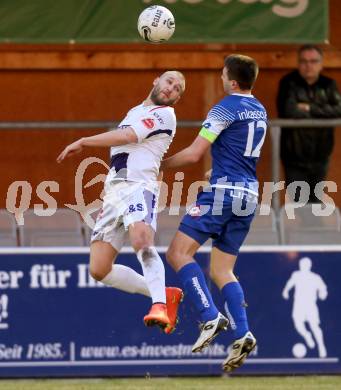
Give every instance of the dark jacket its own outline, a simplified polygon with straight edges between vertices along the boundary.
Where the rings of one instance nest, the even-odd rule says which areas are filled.
[[[320,75],[319,79],[311,86],[302,78],[296,69],[282,78],[280,82],[277,100],[277,107],[280,118],[332,118],[341,117],[341,96],[338,90],[336,83],[333,79]],[[327,164],[334,145],[334,130],[330,128],[283,128],[281,134],[281,159],[285,164],[290,165],[312,167],[317,164]],[[304,112],[297,108],[297,103],[308,103],[310,106],[310,112]]]

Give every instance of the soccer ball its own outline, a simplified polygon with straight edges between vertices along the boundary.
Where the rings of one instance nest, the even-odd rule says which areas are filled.
[[[171,12],[165,7],[157,5],[153,5],[145,9],[139,16],[137,26],[139,33],[143,39],[149,42],[154,43],[160,43],[168,40],[173,34],[175,30],[175,21],[173,16]]]

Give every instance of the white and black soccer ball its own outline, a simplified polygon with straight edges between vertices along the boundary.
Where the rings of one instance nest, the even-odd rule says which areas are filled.
[[[138,19],[137,27],[140,35],[146,41],[153,43],[161,43],[166,41],[170,39],[173,34],[175,30],[175,21],[174,17],[171,12],[165,7],[157,5],[153,5],[143,10]]]

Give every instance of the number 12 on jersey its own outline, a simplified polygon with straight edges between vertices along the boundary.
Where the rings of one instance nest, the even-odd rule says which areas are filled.
[[[261,148],[264,142],[266,133],[267,125],[265,121],[259,121],[255,122],[249,122],[248,125],[248,134],[246,148],[244,154],[244,156],[249,157],[259,157]],[[254,145],[255,132],[255,128],[257,133],[260,129],[262,131],[262,135],[257,145]]]

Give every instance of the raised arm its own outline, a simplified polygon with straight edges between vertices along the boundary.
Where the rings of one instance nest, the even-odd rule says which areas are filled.
[[[117,146],[132,143],[138,142],[137,136],[135,132],[132,127],[126,127],[128,128],[114,130],[93,136],[80,138],[80,139],[67,146],[60,154],[57,158],[58,163],[62,162],[65,158],[73,155],[78,153],[82,151],[83,147],[106,147]]]
[[[225,105],[224,99],[217,104],[209,111],[198,136],[195,139],[191,145],[172,156],[162,161],[160,169],[163,170],[167,168],[175,168],[186,165],[195,163],[199,161],[217,138],[221,132],[227,129],[234,121],[234,113]]]

